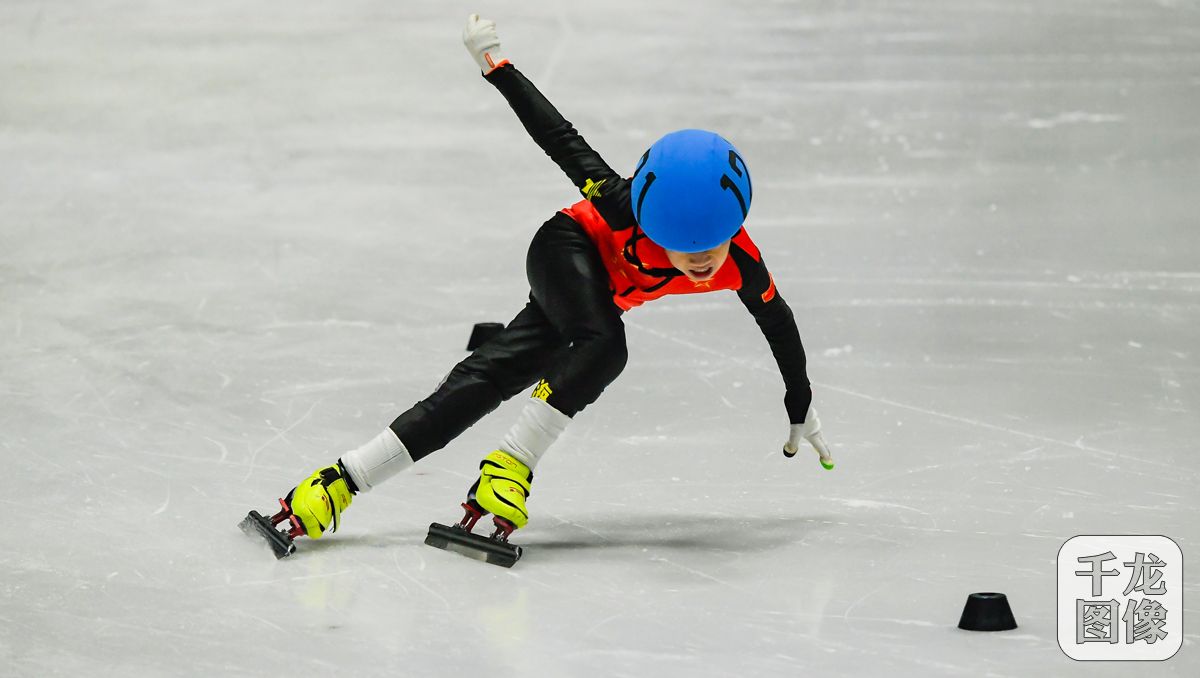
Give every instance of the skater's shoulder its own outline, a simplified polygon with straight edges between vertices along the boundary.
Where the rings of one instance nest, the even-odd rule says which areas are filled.
[[[749,257],[753,262],[761,264],[762,260],[762,255],[758,247],[743,226],[734,236],[731,241],[731,252],[740,252]],[[736,259],[743,259],[741,256]]]
[[[732,240],[730,247],[730,258],[737,267],[740,275],[740,284],[736,289],[745,302],[753,308],[761,308],[777,297],[773,277],[767,268],[760,251],[744,228],[741,228]]]
[[[582,189],[583,199],[559,211],[573,219],[585,227],[601,227],[606,231],[623,231],[632,227],[635,222],[629,203],[627,181],[617,178],[611,185],[603,181],[598,184],[605,189],[612,188],[601,195],[595,188],[590,195],[587,190]],[[589,179],[589,188],[592,183]]]

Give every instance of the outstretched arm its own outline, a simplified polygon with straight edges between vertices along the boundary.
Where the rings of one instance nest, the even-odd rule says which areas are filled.
[[[753,316],[772,350],[785,385],[784,403],[790,423],[789,437],[782,450],[789,458],[796,454],[801,440],[807,440],[818,453],[822,467],[832,469],[834,464],[830,451],[821,434],[821,425],[816,411],[811,405],[813,397],[806,367],[806,356],[792,310],[777,290],[773,279],[762,260],[734,243],[729,250],[742,275],[743,283],[737,293],[741,301]]]
[[[487,80],[502,93],[533,140],[562,170],[587,199],[591,200],[613,228],[622,228],[633,221],[627,182],[617,174],[533,84],[502,55],[494,23],[471,14],[463,34],[463,40]]]
[[[761,262],[755,262],[762,273],[762,280],[749,279],[738,292],[740,299],[753,316],[770,347],[784,381],[785,391],[785,407],[791,424],[805,423],[812,399],[811,387],[806,368],[806,356],[792,310],[775,288],[774,284]]]

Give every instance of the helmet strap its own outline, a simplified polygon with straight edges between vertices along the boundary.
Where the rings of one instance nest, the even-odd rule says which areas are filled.
[[[640,273],[654,277],[671,278],[684,274],[675,268],[650,268],[645,266],[636,252],[637,242],[642,239],[650,239],[641,230],[639,225],[635,223],[633,227],[633,233],[627,240],[623,248],[623,254],[626,261],[635,266]]]

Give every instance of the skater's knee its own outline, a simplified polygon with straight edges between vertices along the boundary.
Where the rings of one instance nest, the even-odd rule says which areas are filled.
[[[587,350],[597,369],[606,375],[605,383],[609,382],[622,372],[628,361],[628,349],[623,325],[611,326],[589,334],[576,341],[576,346],[586,346]]]
[[[623,326],[613,331],[587,333],[574,339],[568,353],[567,360],[557,365],[550,375],[534,392],[532,396],[544,399],[559,412],[571,417],[596,400],[609,384],[617,378],[625,367],[628,360],[628,353]]]
[[[482,351],[477,351],[456,365],[444,379],[439,386],[439,391],[443,388],[461,388],[468,385],[475,388],[493,389],[499,397],[504,398],[503,378],[502,369],[490,356],[484,355]]]
[[[620,373],[624,368],[628,360],[628,351],[625,334],[622,327],[619,333],[612,333],[604,335],[604,344],[606,362],[612,366],[616,373]]]

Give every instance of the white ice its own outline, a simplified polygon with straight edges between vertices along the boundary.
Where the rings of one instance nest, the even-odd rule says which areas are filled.
[[[263,676],[303,674],[421,676],[1108,676],[1200,674],[1200,500],[1200,123],[1200,10],[1194,2],[1061,0],[662,2],[260,1],[10,0],[0,5],[0,407],[4,524],[0,541],[0,676]],[[626,171],[657,135],[682,126],[718,129],[742,148],[757,181],[749,227],[799,321],[818,405],[838,468],[825,473],[811,452],[786,460],[782,383],[756,326],[731,293],[664,299],[626,315],[632,358],[626,371],[539,465],[521,563],[507,571],[422,545],[427,524],[455,520],[464,490],[521,405],[512,401],[410,473],[355,499],[342,531],[278,562],[235,528],[248,509],[265,510],[302,477],[379,432],[460,360],[472,322],[508,320],[524,303],[524,251],[535,228],[578,194],[530,141],[499,94],[480,79],[458,38],[470,10],[496,19],[508,54],[613,165]],[[1187,565],[1182,651],[1165,664],[1077,664],[1056,646],[1055,556],[1067,537],[1091,534],[1168,534],[1182,546]],[[992,635],[954,628],[968,592],[1006,591],[1021,627]]]

